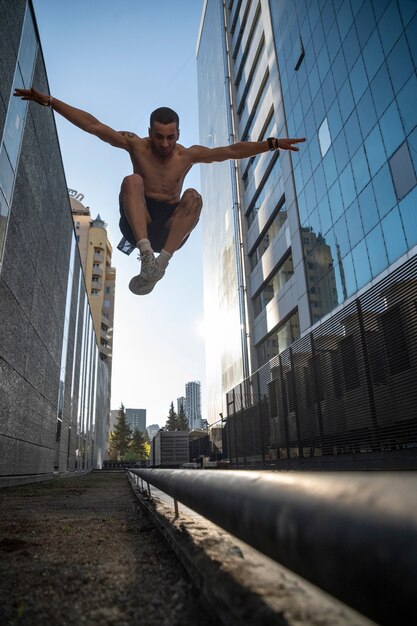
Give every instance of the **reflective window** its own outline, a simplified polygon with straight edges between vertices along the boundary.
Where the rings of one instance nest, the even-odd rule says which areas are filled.
[[[340,49],[334,60],[332,64],[332,70],[335,86],[338,93],[347,77],[347,69],[342,49]]]
[[[373,188],[375,195],[379,213],[381,218],[385,216],[395,205],[397,201],[389,167],[386,162],[373,180]]]
[[[360,51],[359,41],[357,36],[355,27],[356,26],[352,25],[346,38],[343,43],[343,49],[347,67],[349,72],[357,60],[359,55]]]
[[[410,148],[410,153],[414,166],[415,171],[417,172],[417,127],[416,130],[411,133],[408,138],[409,150]]]
[[[29,7],[27,5],[25,18],[22,33],[18,58],[18,62],[23,80],[24,86],[29,89],[32,85],[32,78],[34,61],[37,49],[37,41],[33,21]]]
[[[318,134],[319,138],[320,147],[322,156],[324,157],[330,147],[331,143],[331,139],[330,134],[327,118],[325,118],[320,126]]]
[[[0,187],[3,192],[4,196],[10,205],[12,193],[14,180],[14,172],[12,167],[6,150],[4,144],[0,148]]]
[[[351,113],[354,107],[354,101],[351,87],[349,79],[347,79],[344,84],[339,93],[338,98],[340,110],[343,122],[347,120]]]
[[[339,173],[345,168],[349,160],[349,155],[347,147],[347,143],[345,137],[345,133],[342,131],[335,140],[333,148],[334,152],[337,169]]]
[[[356,195],[356,192],[353,178],[352,169],[349,163],[341,174],[339,178],[342,196],[345,207],[349,206],[353,201]]]
[[[400,117],[396,103],[394,101],[380,119],[381,132],[386,149],[387,156],[390,156],[404,140],[404,132],[402,126]]]
[[[347,34],[352,24],[353,20],[353,15],[351,10],[350,3],[342,2],[336,17],[339,29],[340,34],[342,41],[343,41]]]
[[[417,16],[416,14],[408,25],[406,29],[406,35],[409,47],[415,66],[417,66]]]
[[[354,294],[358,289],[357,285],[356,278],[352,256],[352,253],[347,254],[339,264],[341,272],[343,272],[343,276],[344,288],[348,297]]]
[[[359,241],[363,238],[364,234],[358,202],[355,201],[346,211],[346,221],[348,228],[350,243],[352,247],[356,246]]]
[[[386,161],[385,147],[382,139],[382,135],[378,124],[377,123],[365,140],[364,144],[371,174],[371,175],[375,175]]]
[[[332,215],[333,223],[335,223],[341,216],[344,210],[343,202],[340,190],[340,186],[337,180],[329,190],[328,194],[329,196],[330,208]]]
[[[319,212],[322,231],[322,234],[326,234],[332,225],[332,218],[331,214],[329,200],[326,194],[321,201],[318,206],[318,210]]]
[[[254,269],[259,261],[274,239],[278,234],[285,223],[287,218],[287,212],[285,209],[285,197],[283,196],[277,206],[273,220],[262,237],[255,249],[250,255],[250,261],[251,269]]]
[[[366,0],[363,4],[356,18],[355,23],[356,28],[361,48],[365,46],[367,42],[375,28],[376,24],[373,10],[371,0]]]
[[[380,40],[379,35],[377,30],[375,30],[365,46],[362,53],[368,78],[370,82],[373,79],[376,73],[381,66],[384,61],[384,55]]]
[[[342,127],[342,120],[339,107],[338,100],[336,99],[330,109],[327,116],[329,127],[330,132],[331,136],[336,137],[340,131]]]
[[[326,42],[330,58],[334,59],[341,45],[341,42],[337,25],[337,22],[334,22],[326,38]],[[327,4],[331,6],[331,3],[327,3]]]
[[[350,72],[349,76],[355,103],[358,103],[368,86],[368,79],[366,74],[365,67],[363,62],[362,57],[359,57]]]
[[[378,71],[370,85],[374,104],[377,115],[380,117],[394,98],[394,94],[386,64],[384,63]]]
[[[334,101],[336,94],[336,90],[332,73],[329,71],[323,82],[322,87],[322,91],[326,110],[328,110]]]
[[[395,45],[387,59],[388,68],[395,93],[398,93],[412,73],[414,73],[414,68],[412,59],[410,55],[407,42],[404,34]]]
[[[357,111],[359,122],[363,137],[366,137],[377,121],[377,117],[373,101],[369,87],[363,95],[363,96],[357,106]]]
[[[416,178],[409,152],[407,142],[404,142],[400,148],[393,155],[390,160],[390,168],[391,170],[397,197],[400,200],[416,185]]]
[[[397,98],[397,102],[406,135],[417,126],[417,78],[414,72],[398,95]]]
[[[263,310],[272,299],[278,295],[280,291],[292,276],[294,272],[292,257],[291,253],[277,268],[274,274],[266,285],[262,289],[260,293],[254,299],[254,311],[256,317]]]
[[[417,212],[416,208],[417,204],[417,187],[415,187],[413,191],[408,194],[399,204],[399,208],[404,228],[406,239],[409,248],[417,244]]]
[[[344,132],[346,137],[346,144],[351,158],[354,155],[360,146],[362,145],[363,141],[357,115],[356,110],[354,110],[351,115],[348,119],[346,123],[344,128]]]
[[[360,289],[366,285],[372,278],[370,264],[366,244],[364,239],[352,250],[352,256],[355,268],[355,273],[357,284],[358,289]]]
[[[350,249],[350,243],[348,235],[348,231],[345,216],[344,214],[334,225],[334,232],[336,244],[338,247],[340,257],[344,257]]]
[[[404,25],[407,25],[411,18],[416,14],[417,10],[417,4],[413,0],[406,2],[402,1],[399,3],[399,7],[402,19]]]
[[[402,26],[400,14],[399,14],[396,2],[391,1],[387,9],[381,18],[378,24],[378,28],[383,48],[386,56],[388,55],[401,34],[402,30]]]
[[[325,176],[328,187],[331,187],[335,180],[336,180],[337,174],[336,164],[333,152],[334,151],[330,148],[324,158],[323,161]]]
[[[322,199],[326,192],[326,183],[324,175],[324,169],[321,163],[317,168],[314,174],[314,183],[316,190],[316,195],[318,202]]]
[[[354,156],[351,163],[356,187],[356,189],[359,193],[370,181],[370,176],[367,159],[364,148],[360,147],[356,154]]]
[[[7,117],[4,129],[3,139],[10,161],[14,171],[16,168],[21,140],[23,132],[24,119],[27,108],[27,103],[19,98],[12,97],[14,98],[10,98]],[[13,89],[19,87],[23,87],[23,80],[19,70],[17,67],[15,78],[13,85]]]
[[[365,234],[371,230],[379,222],[380,218],[377,207],[377,203],[375,197],[373,188],[370,183],[359,195],[358,200]]]
[[[384,238],[381,226],[379,224],[365,237],[372,274],[374,278],[380,274],[388,265],[388,259],[386,251]]]
[[[384,234],[389,262],[392,263],[397,260],[400,256],[406,252],[407,246],[398,208],[399,207],[395,207],[381,222],[382,229]]]

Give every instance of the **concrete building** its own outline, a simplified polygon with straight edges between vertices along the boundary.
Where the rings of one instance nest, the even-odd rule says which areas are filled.
[[[0,5],[0,51],[2,79],[0,83],[0,407],[0,474],[4,483],[34,480],[58,473],[89,470],[101,466],[107,449],[107,417],[109,413],[108,368],[100,357],[74,231],[69,200],[52,110],[12,97],[15,87],[29,87],[34,83],[44,92],[49,93],[45,66],[31,2],[22,0],[11,3],[1,0]]]
[[[132,430],[133,431],[138,430],[144,434],[146,433],[146,409],[140,409],[126,408],[126,418],[127,422]]]
[[[101,359],[107,362],[111,379],[114,308],[115,294],[116,269],[111,266],[112,256],[112,247],[107,234],[106,224],[102,221],[99,214],[95,220],[91,218],[90,209],[82,204],[83,195],[74,190],[69,190],[71,207],[84,275],[89,296],[90,308],[92,313],[97,342],[100,347]]]
[[[222,411],[226,416],[225,393],[326,320],[348,307],[356,298],[415,255],[417,240],[417,107],[417,4],[399,0],[381,2],[268,0],[206,0],[204,5],[197,47],[201,144],[214,147],[242,140],[264,140],[270,136],[308,137],[298,153],[268,152],[241,162],[202,166],[204,289],[207,341],[207,398],[209,422],[214,422]]]
[[[186,398],[186,407],[185,407],[189,428],[191,430],[201,428],[201,385],[200,381],[191,381],[185,384]]]

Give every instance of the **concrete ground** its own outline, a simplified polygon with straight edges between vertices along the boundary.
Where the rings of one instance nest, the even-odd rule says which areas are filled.
[[[47,482],[0,489],[0,626],[45,626],[128,626],[138,625],[155,626],[261,626],[368,626],[372,623],[180,504],[177,518],[171,498],[152,488],[150,495],[123,472],[95,472],[89,475],[57,479]]]

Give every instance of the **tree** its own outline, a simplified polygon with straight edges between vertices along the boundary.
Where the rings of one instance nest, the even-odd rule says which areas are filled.
[[[178,414],[177,424],[178,422],[178,430],[184,431],[188,431],[189,429],[189,425],[187,417],[184,408],[182,403]]]
[[[148,447],[144,436],[142,432],[136,429],[133,434],[130,446],[130,453],[134,454],[135,460],[143,461],[147,460],[149,455],[147,449]]]
[[[167,420],[165,428],[169,431],[173,431],[178,430],[179,426],[178,425],[178,416],[174,409],[174,405],[172,401],[171,403]]]
[[[110,439],[109,456],[115,460],[123,460],[124,455],[128,452],[130,443],[132,439],[132,431],[126,419],[126,414],[124,405],[122,403],[119,409],[116,423],[113,431],[111,434]]]

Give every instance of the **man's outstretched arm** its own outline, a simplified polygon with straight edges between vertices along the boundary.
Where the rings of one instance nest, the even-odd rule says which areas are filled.
[[[294,144],[304,142],[306,138],[270,138],[266,140],[255,142],[240,142],[226,146],[214,148],[209,148],[197,145],[189,148],[188,151],[192,161],[195,163],[205,163],[220,162],[228,160],[237,160],[247,158],[253,156],[272,150],[281,150],[299,151],[299,147]]]
[[[22,99],[33,101],[44,106],[50,107],[69,121],[81,129],[116,147],[129,150],[131,139],[136,136],[131,133],[119,132],[102,123],[89,113],[71,106],[47,94],[42,93],[33,88],[29,89],[16,89],[13,95]]]

